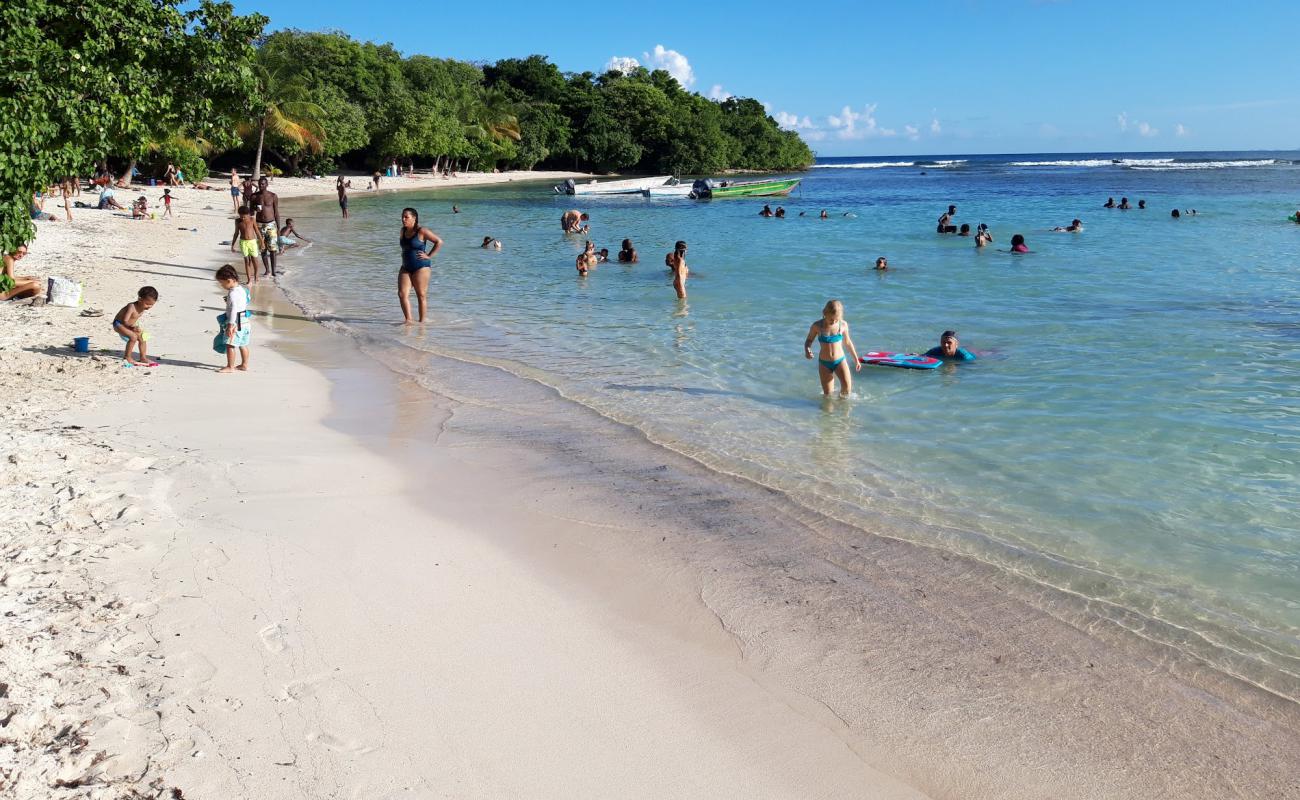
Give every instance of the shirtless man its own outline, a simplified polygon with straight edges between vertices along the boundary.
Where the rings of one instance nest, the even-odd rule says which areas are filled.
[[[673,275],[673,285],[679,299],[686,299],[687,296],[685,286],[689,270],[686,261],[687,244],[683,241],[677,241],[673,252],[666,254],[665,263]]]
[[[233,210],[237,215],[240,204],[240,179],[236,169],[232,169],[230,173],[229,187],[232,200]]]
[[[580,234],[589,232],[589,225],[584,224],[589,220],[589,214],[576,210],[567,210],[562,216],[561,224],[563,232],[567,234],[576,233]]]
[[[279,230],[281,226],[278,205],[278,196],[268,188],[268,179],[264,176],[258,180],[258,190],[254,197],[257,206],[256,219],[262,238],[261,256],[263,264],[263,275],[277,276],[277,255],[279,251]]]
[[[349,216],[347,189],[352,187],[350,181],[345,181],[344,176],[339,176],[336,181],[336,188],[338,195],[338,200],[342,213],[342,217],[346,220]]]

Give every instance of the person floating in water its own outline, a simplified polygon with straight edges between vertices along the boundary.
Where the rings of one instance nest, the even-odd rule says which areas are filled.
[[[1011,248],[1010,252],[1015,253],[1027,253],[1031,252],[1027,246],[1023,235],[1019,234],[1014,234],[1011,239]]]
[[[687,246],[686,242],[678,240],[675,244],[675,250],[665,255],[665,263],[673,277],[673,285],[679,299],[686,299],[687,295],[685,286],[689,272],[686,260]]]
[[[587,213],[576,210],[567,210],[562,216],[562,229],[565,234],[582,234],[589,232],[589,226],[587,223],[590,218]]]
[[[1103,208],[1112,209],[1116,207],[1115,201],[1114,201],[1113,197],[1109,197],[1107,201],[1103,206]]]
[[[1140,210],[1146,210],[1146,204],[1144,199],[1139,199],[1137,208]]]
[[[482,249],[502,250],[502,245],[501,241],[490,236],[485,236],[481,245]]]
[[[824,220],[829,219],[829,215],[827,210],[823,209],[820,213],[820,219]]]
[[[879,271],[888,271],[888,263],[886,257],[881,256],[876,259],[874,270]]]
[[[1127,197],[1122,197],[1121,200],[1119,207],[1118,205],[1119,210],[1130,210],[1131,208]]]
[[[1076,218],[1072,220],[1069,226],[1065,227],[1058,226],[1052,229],[1053,232],[1066,232],[1077,233],[1082,231],[1082,221]]]
[[[986,224],[980,223],[977,228],[975,243],[976,248],[982,248],[993,242],[993,237]]]
[[[774,216],[770,206],[765,204],[759,214],[762,217],[770,217]]]
[[[1173,209],[1170,216],[1174,219],[1179,219],[1181,215],[1180,211],[1177,209]]]
[[[621,245],[621,249],[617,257],[618,262],[623,263],[637,263],[639,259],[637,252],[630,239],[624,239]]]
[[[971,229],[970,225],[965,223],[960,226],[958,236],[967,237],[971,235]]]
[[[786,210],[782,207],[778,206],[775,213],[775,217],[783,219],[786,217]]]
[[[427,291],[430,278],[431,256],[439,251],[442,245],[442,239],[429,229],[420,225],[417,210],[407,207],[401,213],[402,226],[399,235],[399,243],[402,257],[398,278],[399,303],[406,323],[412,322],[409,294],[412,289],[416,291],[418,306],[418,320],[422,323],[426,320]]]
[[[976,360],[976,356],[960,346],[957,333],[952,330],[946,330],[941,335],[939,345],[927,351],[924,355],[933,358],[949,361],[971,361]]]
[[[819,341],[818,370],[823,395],[830,396],[836,377],[840,380],[841,396],[848,396],[852,388],[852,375],[845,351],[852,357],[852,366],[860,372],[862,366],[849,333],[849,325],[844,318],[843,304],[838,300],[832,299],[824,306],[822,318],[812,323],[805,340],[805,357],[810,360],[814,358],[812,344],[814,340]]]

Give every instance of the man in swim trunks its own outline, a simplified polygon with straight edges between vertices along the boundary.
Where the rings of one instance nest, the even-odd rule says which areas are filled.
[[[347,190],[352,187],[350,181],[345,181],[344,177],[340,175],[336,181],[336,189],[338,196],[338,200],[342,213],[342,217],[346,220],[349,216]]]
[[[575,210],[567,210],[562,216],[562,229],[564,233],[569,234],[576,233],[580,234],[589,232],[589,225],[584,224],[589,220],[589,214]]]
[[[951,330],[947,330],[942,333],[939,346],[931,349],[924,354],[929,357],[949,361],[972,361],[976,359],[975,355],[961,347],[956,332]]]
[[[268,188],[268,178],[264,176],[258,180],[258,191],[255,196],[255,202],[257,206],[256,218],[262,239],[261,257],[263,264],[263,275],[277,276],[277,255],[279,251],[279,235],[280,223],[278,203],[278,196]]]
[[[947,212],[943,214],[938,218],[937,229],[937,233],[943,234],[946,233],[953,233],[957,232],[957,227],[951,224],[951,219],[957,212],[957,207],[954,205],[950,205]]]

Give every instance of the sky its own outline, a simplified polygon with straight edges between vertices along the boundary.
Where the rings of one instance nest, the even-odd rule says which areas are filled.
[[[885,3],[861,2],[770,3],[730,0],[567,4],[497,0],[489,5],[350,2],[346,0],[234,0],[239,13],[260,12],[272,19],[268,29],[341,30],[358,39],[391,43],[402,52],[482,62],[541,53],[565,71],[599,71],[623,62],[667,69],[687,88],[717,98],[731,95],[758,98],[783,127],[798,131],[820,156],[1065,152],[1300,149],[1300,38],[1294,33],[1295,3],[1248,0],[1242,3],[1085,0],[941,0]]]

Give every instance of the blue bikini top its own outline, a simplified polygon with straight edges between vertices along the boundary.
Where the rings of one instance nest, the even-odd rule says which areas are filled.
[[[843,333],[837,333],[835,334],[822,334],[818,335],[818,341],[825,344],[838,343],[843,340]]]

